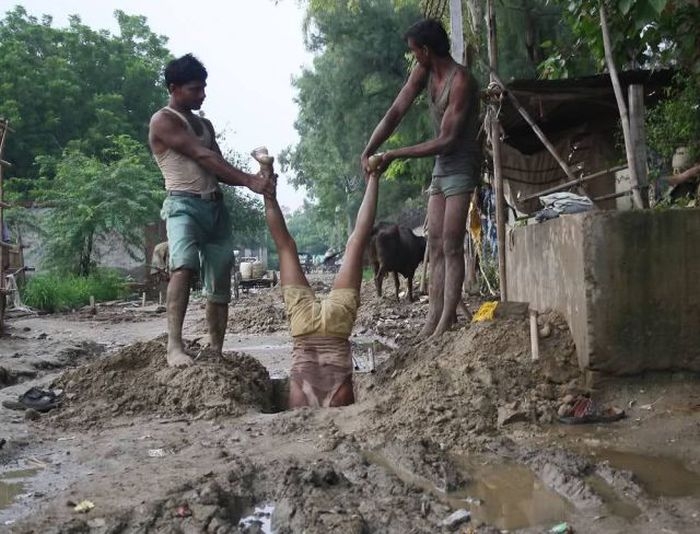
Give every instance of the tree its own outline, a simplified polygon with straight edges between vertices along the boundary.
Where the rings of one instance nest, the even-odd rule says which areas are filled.
[[[298,92],[299,114],[295,125],[300,137],[299,144],[282,154],[281,162],[295,171],[297,184],[306,186],[311,196],[316,199],[315,214],[327,223],[343,229],[337,239],[344,241],[353,224],[353,218],[362,196],[363,182],[359,166],[359,157],[372,130],[391,103],[407,76],[406,46],[402,36],[407,27],[421,17],[416,2],[407,2],[396,9],[390,0],[359,0],[345,3],[310,2],[307,13],[307,47],[317,54],[312,69],[305,70],[294,82]],[[419,196],[422,184],[430,175],[431,162],[427,160],[412,162],[392,168],[389,177],[401,182],[402,193],[408,196]],[[432,136],[426,113],[420,110],[422,103],[407,116],[399,131],[388,141],[388,145],[409,144]]]
[[[615,61],[620,68],[649,67],[675,65],[700,74],[700,35],[697,30],[700,23],[700,9],[694,0],[604,0]],[[604,53],[599,14],[600,0],[554,0],[563,7],[566,19],[584,49],[578,52],[591,54],[597,62],[598,69],[602,71],[604,64]]]
[[[40,20],[27,14],[23,7],[17,6],[0,21],[0,71],[3,77],[0,86],[0,115],[8,118],[15,132],[8,140],[6,154],[13,164],[7,176],[34,179],[40,174],[34,160],[39,156],[60,157],[70,142],[77,143],[82,155],[99,157],[109,145],[108,136],[127,135],[134,139],[146,139],[150,115],[162,105],[164,92],[160,82],[164,65],[171,55],[166,46],[167,38],[151,33],[144,17],[127,15],[120,11],[114,12],[121,32],[115,36],[106,31],[96,31],[82,24],[79,16],[71,16],[68,28],[53,28],[51,16],[43,16]]]
[[[89,275],[96,268],[95,245],[97,240],[113,233],[120,235],[127,246],[140,247],[144,239],[143,230],[145,225],[156,220],[164,194],[161,175],[144,146],[125,135],[108,138],[109,145],[100,158],[83,153],[77,143],[67,148],[58,160],[46,155],[39,158],[42,170],[54,175],[53,179],[42,179],[42,187],[38,189],[37,197],[50,209],[41,226],[45,239],[44,263],[54,270],[82,275]]]

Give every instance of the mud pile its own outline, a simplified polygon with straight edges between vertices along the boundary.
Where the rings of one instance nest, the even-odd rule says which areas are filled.
[[[544,337],[540,338],[540,361],[531,362],[528,320],[511,319],[472,324],[455,332],[449,332],[436,341],[426,341],[414,346],[399,349],[394,356],[378,369],[377,378],[359,395],[376,400],[368,422],[371,430],[403,437],[425,438],[449,446],[471,445],[477,436],[490,434],[501,427],[515,423],[550,423],[555,419],[559,398],[577,387],[576,379],[579,375],[573,341],[565,321],[555,313],[549,313],[541,317]]]
[[[301,462],[291,459],[277,460],[264,464],[256,464],[244,458],[235,458],[229,464],[225,473],[207,476],[167,492],[141,505],[113,514],[101,522],[105,532],[142,532],[257,533],[274,531],[279,534],[305,532],[309,534],[381,532],[389,534],[412,532],[453,532],[457,529],[444,527],[441,523],[449,513],[449,508],[415,488],[408,487],[383,469],[364,460],[355,447],[347,447],[342,450],[344,458]],[[89,519],[77,518],[60,526],[59,532],[91,532]],[[487,528],[473,528],[471,532],[493,532]]]
[[[148,342],[134,344],[109,357],[64,373],[52,387],[64,389],[65,403],[51,418],[57,423],[69,426],[101,426],[110,418],[140,414],[150,414],[163,417],[182,416],[201,418],[211,418],[224,415],[239,416],[251,408],[263,411],[272,411],[272,385],[267,371],[256,359],[241,353],[227,352],[222,359],[204,351],[193,366],[176,370],[167,366],[165,356],[165,341],[158,339]]]
[[[242,294],[240,298],[233,301],[229,310],[228,332],[255,334],[276,332],[287,328],[287,320],[281,290],[279,286],[271,290],[262,290],[256,293]]]
[[[422,328],[428,309],[428,302],[417,299],[418,291],[414,287],[414,296],[417,300],[410,302],[406,296],[396,300],[393,282],[384,284],[383,297],[377,297],[374,281],[364,281],[361,291],[361,305],[359,309],[354,332],[361,334],[367,331],[398,342],[410,338],[412,334],[417,333]],[[405,286],[405,280],[402,279],[402,291]]]

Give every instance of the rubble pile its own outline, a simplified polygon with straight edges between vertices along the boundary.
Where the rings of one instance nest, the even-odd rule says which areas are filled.
[[[112,418],[140,414],[164,417],[189,416],[207,419],[225,415],[230,416],[241,415],[251,408],[262,411],[272,411],[272,384],[267,371],[255,358],[242,353],[226,352],[223,359],[205,350],[200,351],[195,366],[175,370],[167,366],[165,339],[159,338],[153,341],[136,343],[106,358],[66,372],[52,386],[64,391],[64,406],[52,413],[52,420],[61,426],[102,426]]]
[[[395,355],[378,369],[377,380],[361,393],[362,398],[373,397],[376,401],[368,426],[371,430],[406,436],[422,437],[450,446],[469,445],[476,436],[489,434],[502,427],[516,423],[552,423],[556,416],[560,398],[577,388],[578,370],[574,345],[565,321],[554,312],[542,316],[539,362],[532,362],[530,353],[529,322],[523,319],[505,319],[472,324],[457,331],[449,332],[437,340],[430,340],[398,350]]]

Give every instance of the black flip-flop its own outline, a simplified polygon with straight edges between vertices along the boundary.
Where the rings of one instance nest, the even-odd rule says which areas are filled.
[[[33,387],[18,397],[18,401],[3,401],[2,404],[5,408],[16,410],[20,410],[33,409],[39,412],[47,412],[59,406],[61,402],[61,397],[57,395],[51,390],[43,390],[37,387]]]

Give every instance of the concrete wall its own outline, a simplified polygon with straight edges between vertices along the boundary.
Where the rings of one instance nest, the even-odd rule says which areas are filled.
[[[700,210],[672,210],[657,212],[647,210],[642,212],[593,212],[563,217],[540,224],[513,229],[507,252],[507,266],[509,299],[529,302],[538,310],[553,308],[564,314],[568,320],[576,345],[581,368],[612,374],[628,374],[651,370],[700,370]]]

